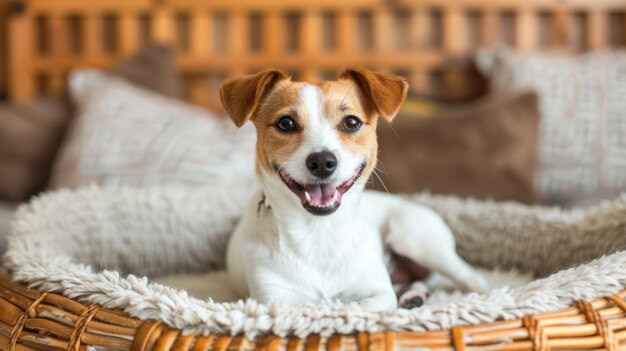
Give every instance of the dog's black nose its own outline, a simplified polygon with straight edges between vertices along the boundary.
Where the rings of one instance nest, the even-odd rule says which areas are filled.
[[[333,173],[336,168],[337,164],[337,160],[334,154],[327,151],[311,153],[306,160],[306,165],[310,172],[314,175],[320,178],[327,178]]]

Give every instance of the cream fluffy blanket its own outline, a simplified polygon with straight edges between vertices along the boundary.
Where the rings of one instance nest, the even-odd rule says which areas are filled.
[[[419,194],[410,198],[431,207],[441,214],[455,233],[459,253],[472,264],[488,268],[516,269],[543,277],[520,287],[496,289],[485,295],[471,294],[463,296],[450,303],[431,304],[418,309],[376,313],[364,311],[355,305],[300,306],[262,305],[252,301],[217,303],[192,297],[187,292],[152,282],[143,276],[159,276],[181,272],[200,272],[223,267],[225,243],[252,189],[201,188],[107,189],[89,187],[74,191],[62,191],[41,196],[18,211],[4,260],[5,266],[15,279],[45,291],[57,292],[85,303],[98,303],[109,308],[121,308],[136,318],[162,320],[171,326],[203,333],[244,333],[250,337],[267,332],[304,337],[312,333],[329,334],[390,329],[425,330],[488,322],[566,307],[575,299],[592,299],[617,292],[626,286],[626,251],[621,251],[626,243],[626,196],[587,210],[569,211],[544,207],[528,207],[513,203],[498,203]]]

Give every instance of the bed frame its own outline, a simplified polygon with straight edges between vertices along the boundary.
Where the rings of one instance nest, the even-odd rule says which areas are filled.
[[[77,66],[106,67],[133,53],[148,42],[165,42],[174,44],[177,50],[177,65],[184,78],[188,100],[215,107],[217,87],[224,78],[270,67],[280,68],[300,79],[317,80],[331,77],[344,67],[360,64],[405,75],[416,93],[448,99],[461,99],[475,97],[482,88],[467,59],[476,49],[502,41],[520,50],[553,50],[576,52],[626,45],[626,0],[318,0],[312,1],[282,0],[12,0],[9,18],[8,66],[9,70],[8,92],[11,100],[23,100],[43,92],[64,92],[66,72]]]

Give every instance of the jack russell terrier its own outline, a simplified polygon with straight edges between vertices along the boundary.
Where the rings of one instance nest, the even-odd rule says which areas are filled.
[[[356,302],[367,310],[389,310],[397,308],[398,302],[385,262],[384,250],[389,250],[450,279],[463,289],[475,291],[486,291],[485,280],[456,253],[453,235],[440,216],[431,210],[395,195],[362,190],[377,162],[376,126],[380,117],[392,122],[407,95],[408,85],[401,77],[374,72],[362,67],[344,71],[338,80],[313,84],[293,81],[279,70],[266,70],[256,74],[228,80],[221,86],[220,95],[224,108],[238,127],[250,120],[257,129],[256,170],[261,186],[245,211],[230,240],[227,252],[227,273],[236,292],[242,297],[250,297],[262,303],[278,302],[292,304],[340,301],[344,303]],[[400,305],[415,307],[411,300],[416,294],[410,290],[401,297]]]

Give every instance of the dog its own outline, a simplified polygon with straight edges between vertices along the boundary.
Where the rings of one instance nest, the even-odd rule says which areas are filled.
[[[482,292],[487,289],[484,279],[456,253],[453,235],[440,216],[433,211],[395,195],[363,190],[377,163],[377,147],[376,128],[380,118],[391,123],[407,96],[408,84],[402,77],[375,72],[361,66],[344,71],[337,80],[316,84],[294,81],[280,70],[266,70],[255,74],[227,80],[220,88],[220,97],[226,112],[239,128],[249,120],[255,125],[257,133],[256,170],[261,188],[253,197],[236,227],[228,244],[226,261],[227,273],[237,294],[265,303],[301,304],[330,302],[355,303],[372,312],[398,308],[398,301],[385,260],[385,251],[389,250],[453,281],[463,289]],[[410,290],[400,298],[400,305],[416,306],[413,297],[423,295],[421,291]]]

